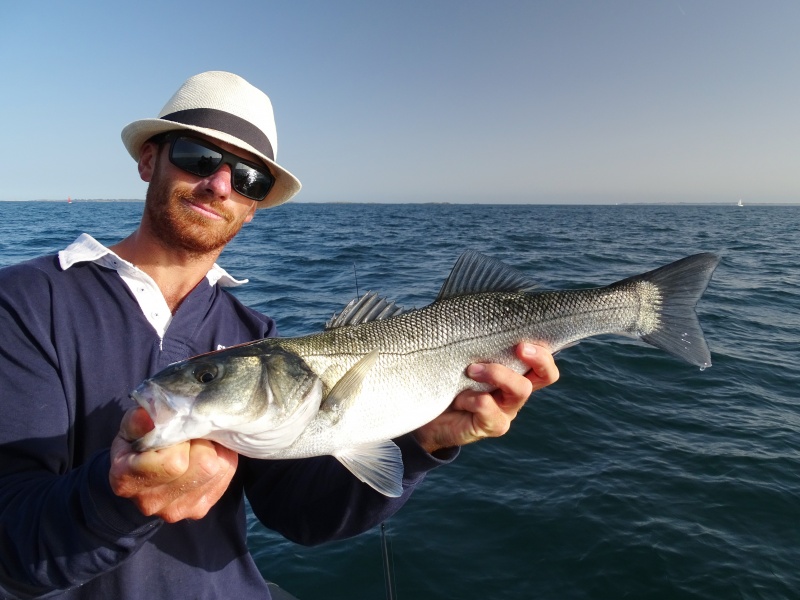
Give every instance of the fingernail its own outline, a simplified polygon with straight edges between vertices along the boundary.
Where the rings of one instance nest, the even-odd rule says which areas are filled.
[[[480,363],[476,363],[468,366],[467,371],[467,375],[472,378],[482,375],[486,370],[486,366]]]
[[[537,348],[535,345],[528,343],[524,343],[522,347],[521,352],[524,357],[530,357],[534,356],[537,352]]]

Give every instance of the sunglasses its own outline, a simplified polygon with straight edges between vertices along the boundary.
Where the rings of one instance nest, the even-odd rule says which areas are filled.
[[[244,197],[257,201],[263,200],[267,195],[274,184],[275,178],[265,166],[245,160],[214,145],[207,141],[180,134],[167,134],[162,140],[170,142],[169,158],[171,163],[186,172],[201,177],[206,177],[216,172],[223,164],[227,164],[231,169],[231,184],[233,189]]]

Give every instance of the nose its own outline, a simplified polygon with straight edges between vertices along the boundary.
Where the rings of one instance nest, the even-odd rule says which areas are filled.
[[[210,194],[215,198],[224,200],[231,196],[231,180],[232,176],[231,167],[226,164],[222,164],[219,169],[204,179],[203,184],[206,192]]]

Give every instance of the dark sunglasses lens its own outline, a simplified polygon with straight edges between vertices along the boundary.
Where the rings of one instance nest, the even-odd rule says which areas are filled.
[[[171,162],[178,167],[190,173],[203,177],[207,176],[214,172],[219,166],[222,160],[222,155],[218,152],[186,138],[177,138],[173,143],[170,154]]]
[[[237,192],[246,197],[255,200],[261,200],[265,198],[273,184],[274,179],[270,173],[262,171],[238,162],[233,170],[233,179],[232,186]]]

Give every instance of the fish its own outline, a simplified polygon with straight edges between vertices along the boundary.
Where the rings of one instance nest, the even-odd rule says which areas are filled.
[[[522,374],[527,368],[513,351],[520,342],[534,342],[555,353],[592,335],[617,334],[634,337],[704,370],[711,365],[711,356],[695,308],[721,258],[714,253],[700,253],[600,288],[539,291],[525,274],[495,259],[469,249],[459,257],[434,302],[420,309],[404,310],[392,301],[370,292],[352,301],[329,321],[323,331],[305,336],[263,339],[200,355],[170,366],[142,382],[130,396],[149,413],[155,428],[133,443],[136,451],[157,449],[195,438],[210,439],[251,458],[276,460],[332,455],[360,480],[389,497],[401,496],[403,468],[400,450],[393,440],[437,418],[464,389],[487,390],[487,386],[466,377],[466,366],[478,362],[501,363]]]

